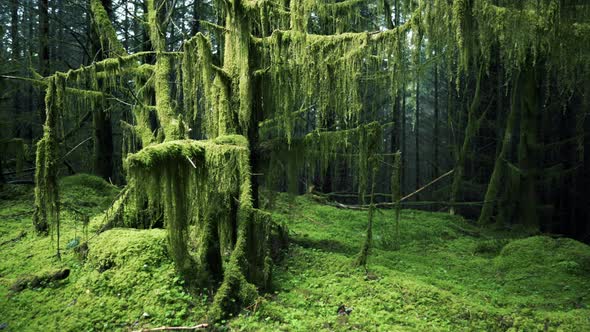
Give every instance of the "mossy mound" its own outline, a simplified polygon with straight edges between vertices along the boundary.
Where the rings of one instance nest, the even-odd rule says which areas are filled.
[[[189,318],[194,311],[198,312],[197,316],[201,318],[207,306],[194,306],[201,300],[191,295],[184,289],[182,280],[174,268],[174,264],[168,254],[166,230],[157,229],[145,230],[129,229],[113,229],[104,232],[89,242],[89,251],[86,263],[75,286],[76,292],[83,295],[79,300],[84,302],[81,306],[99,307],[98,312],[108,309],[109,313],[103,312],[103,319],[107,316],[112,328],[128,328],[150,324],[179,324]],[[92,313],[93,317],[99,320],[101,315]]]
[[[113,201],[119,190],[116,186],[108,183],[100,177],[87,174],[79,174],[61,178],[59,182],[60,192],[60,201],[66,210],[73,209],[78,212],[88,215],[98,213],[106,209]]]
[[[532,270],[551,270],[559,274],[563,273],[582,274],[590,272],[590,246],[569,238],[560,238],[556,239],[546,236],[535,236],[531,237],[512,241],[505,246],[500,253],[495,262],[499,270],[507,274],[520,274],[528,272]]]
[[[132,229],[113,229],[100,234],[97,238],[92,241],[88,256],[88,265],[100,271],[104,271],[113,268],[117,268],[134,269],[138,271],[145,270],[146,267],[156,267],[160,266],[162,262],[170,261],[167,251],[166,236],[166,231],[161,229],[142,230]]]
[[[584,307],[584,298],[587,298],[590,292],[579,292],[588,286],[588,276],[590,272],[590,246],[568,238],[561,238],[555,239],[545,236],[535,236],[522,239],[514,240],[506,245],[494,260],[494,264],[504,291],[517,295],[524,296],[528,305],[534,305],[538,307],[548,307],[575,308]]]

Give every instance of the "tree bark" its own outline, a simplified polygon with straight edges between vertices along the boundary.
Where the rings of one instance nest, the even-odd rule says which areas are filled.
[[[94,151],[93,159],[94,173],[106,180],[110,181],[113,174],[113,152],[112,127],[110,113],[105,110],[107,104],[101,103],[100,108],[92,112],[94,131],[93,151]],[[92,52],[96,57],[95,61],[99,61],[109,57],[110,50],[103,50],[100,40],[100,28],[95,19],[92,25]],[[110,18],[112,15],[112,0],[101,0],[102,6]],[[101,85],[100,80],[98,85]]]
[[[434,151],[433,162],[433,167],[432,174],[433,178],[437,178],[439,174],[440,169],[439,160],[439,90],[439,83],[438,81],[439,77],[438,64],[435,64],[434,73],[434,136],[433,147]]]
[[[480,121],[476,116],[476,111],[478,110],[480,103],[481,81],[483,74],[483,67],[480,67],[477,75],[475,93],[468,110],[466,127],[463,142],[457,153],[454,176],[451,188],[451,192],[450,201],[452,205],[450,211],[451,215],[455,213],[454,208],[460,189],[463,179],[466,155],[468,150],[471,145],[472,140],[479,128]]]
[[[515,83],[512,92],[512,101],[510,107],[510,112],[507,118],[505,129],[500,151],[496,158],[493,171],[487,187],[486,193],[484,199],[484,203],[478,221],[479,225],[486,225],[490,223],[493,215],[494,208],[501,188],[501,184],[505,177],[506,164],[506,160],[508,153],[512,146],[512,137],[517,117],[518,110],[515,101],[517,89],[516,90],[517,83]]]
[[[415,113],[416,111],[415,117],[416,115],[415,124],[415,172],[416,170],[415,179],[415,188],[420,188],[420,128],[420,81],[418,75],[416,77],[416,108]],[[420,200],[420,196],[416,194],[416,200]]]
[[[49,35],[49,27],[48,4],[48,0],[38,0],[39,14],[39,74],[44,77],[48,75],[50,71],[49,68],[49,45],[48,41]],[[44,97],[42,94],[39,101],[39,117],[41,123],[45,123],[46,114],[45,107]]]
[[[522,175],[519,209],[519,213],[522,223],[526,226],[534,229],[538,229],[539,223],[537,212],[537,203],[536,178],[539,170],[538,163],[538,122],[536,114],[538,109],[537,86],[536,87],[537,79],[534,67],[529,67],[522,73],[520,83],[523,90],[519,93],[521,114],[520,140],[518,150],[518,160]]]

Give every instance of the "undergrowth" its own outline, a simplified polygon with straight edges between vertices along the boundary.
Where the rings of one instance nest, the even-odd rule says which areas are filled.
[[[590,331],[590,247],[570,239],[520,233],[501,233],[478,229],[463,219],[443,213],[402,210],[399,239],[394,239],[399,249],[391,245],[391,231],[394,220],[393,210],[378,210],[374,217],[374,246],[369,257],[367,270],[352,267],[352,263],[363,241],[368,212],[345,210],[319,204],[308,198],[279,195],[271,211],[274,219],[289,225],[291,245],[282,262],[273,271],[273,291],[263,295],[238,315],[213,327],[218,330],[314,331],[318,330],[407,331],[545,331]],[[206,313],[211,301],[212,290],[202,289],[189,294],[175,270],[167,249],[165,230],[112,229],[96,236],[104,211],[120,190],[92,176],[78,175],[60,180],[63,207],[62,261],[55,257],[55,236],[37,237],[32,228],[32,187],[5,185],[0,194],[0,324],[8,331],[62,331],[135,330],[145,327],[193,325],[207,321]],[[71,272],[67,279],[16,292],[10,290],[11,285],[25,277],[67,267]],[[89,250],[86,259],[82,260],[79,248],[87,241]],[[340,304],[352,309],[350,315],[337,315]],[[81,215],[88,215],[91,224],[85,226]]]

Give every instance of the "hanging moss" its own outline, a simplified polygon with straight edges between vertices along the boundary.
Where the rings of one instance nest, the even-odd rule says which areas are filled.
[[[65,84],[65,77],[62,75],[55,75],[49,79],[45,100],[46,108],[46,121],[44,127],[44,134],[41,140],[37,144],[37,151],[35,181],[36,181],[35,194],[35,211],[33,217],[33,223],[38,233],[46,233],[49,229],[57,231],[57,252],[59,257],[59,197],[57,181],[58,166],[59,162],[58,145],[59,118],[63,108]]]
[[[211,286],[221,279],[222,283],[215,298],[211,314],[216,320],[253,300],[257,293],[256,286],[263,288],[270,286],[271,264],[271,245],[275,236],[282,236],[283,230],[272,222],[270,216],[252,208],[250,183],[249,152],[246,139],[237,135],[220,137],[215,140],[203,141],[173,141],[147,147],[127,158],[129,176],[135,180],[136,190],[146,192],[149,202],[161,202],[172,256],[180,272],[194,288]]]

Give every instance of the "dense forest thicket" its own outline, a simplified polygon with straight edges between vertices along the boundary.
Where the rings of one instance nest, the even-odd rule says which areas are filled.
[[[112,266],[97,257],[108,234],[139,236],[128,229],[157,230],[144,236],[163,243],[185,290],[194,295],[208,288],[207,321],[221,322],[258,303],[260,294],[277,288],[272,273],[290,260],[288,235],[295,236],[295,249],[308,244],[291,218],[273,217],[282,203],[306,210],[292,195],[307,194],[322,203],[364,214],[365,219],[352,250],[343,248],[355,267],[367,270],[371,255],[381,244],[394,253],[408,246],[407,208],[446,213],[453,220],[472,219],[472,223],[458,226],[465,236],[502,237],[476,246],[499,255],[498,267],[511,255],[509,239],[545,234],[524,245],[567,247],[571,260],[563,261],[573,270],[590,268],[583,244],[551,239],[563,236],[590,243],[590,117],[590,4],[585,0],[193,0],[9,0],[0,2],[0,183],[6,200],[29,197],[18,188],[34,183],[34,207],[30,212],[29,230],[59,258],[69,261],[74,247],[77,255],[108,271]],[[88,177],[79,190],[103,188],[108,194],[71,199],[63,182],[89,172],[118,188]],[[74,219],[95,235],[69,239]],[[391,216],[388,228],[376,223],[385,211]],[[568,279],[576,287],[585,287],[583,279]],[[40,279],[61,277],[59,271]],[[587,292],[577,300],[583,308]],[[479,327],[504,329],[501,324]],[[289,192],[288,199],[276,192]]]

